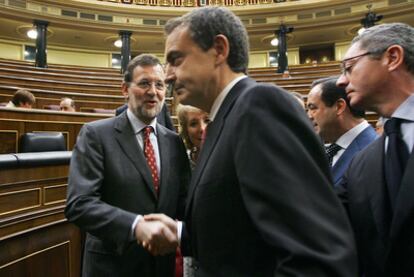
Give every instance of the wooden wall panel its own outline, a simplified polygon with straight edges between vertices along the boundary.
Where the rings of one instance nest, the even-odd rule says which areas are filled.
[[[0,153],[16,153],[18,150],[18,143],[19,133],[16,128],[16,130],[0,130],[0,142],[1,140],[0,147]]]
[[[79,229],[65,219],[64,212],[69,164],[59,165],[27,166],[19,168],[0,169],[0,276],[24,276],[47,277],[64,276],[75,277],[80,276],[82,243],[82,235]]]

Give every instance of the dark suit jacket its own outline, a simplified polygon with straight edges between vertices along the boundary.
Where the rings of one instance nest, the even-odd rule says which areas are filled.
[[[164,213],[173,218],[183,216],[187,185],[190,172],[189,165],[184,146],[177,134],[158,124],[158,140],[161,162],[160,193],[158,200],[152,182],[150,171],[145,158],[133,132],[125,112],[117,117],[93,122],[85,124],[81,130],[72,156],[68,187],[67,206],[65,212],[68,219],[87,232],[84,254],[83,276],[117,276],[124,277],[128,276],[163,277],[174,275],[174,254],[156,258],[152,256],[137,243],[133,238],[131,227],[137,214]]]
[[[356,155],[345,174],[343,183],[338,188],[341,197],[348,210],[355,233],[361,267],[365,277],[403,277],[414,276],[414,199],[414,153],[411,153],[402,181],[396,203],[395,210],[392,215],[383,171],[384,147],[384,135]]]
[[[164,104],[161,111],[160,112],[157,117],[157,123],[173,131],[176,131],[172,122],[170,115],[168,111],[167,105],[164,102]],[[129,105],[125,104],[116,109],[115,113],[116,115],[117,116],[122,113],[122,112],[127,110],[128,106]]]
[[[334,186],[336,186],[340,183],[342,178],[352,159],[357,153],[363,149],[377,138],[377,135],[374,128],[369,126],[363,130],[352,142],[344,152],[335,164],[331,169],[333,180]]]
[[[356,276],[356,256],[352,231],[344,210],[334,193],[329,178],[329,169],[323,148],[304,111],[295,99],[283,90],[272,85],[259,84],[247,77],[237,83],[227,95],[214,120],[208,127],[206,140],[196,166],[189,190],[185,221],[186,230],[184,246],[188,246],[198,264],[195,276],[210,277],[319,276]]]

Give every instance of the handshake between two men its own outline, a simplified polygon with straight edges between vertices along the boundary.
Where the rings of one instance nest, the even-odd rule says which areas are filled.
[[[148,251],[154,256],[159,255],[164,255],[170,253],[175,252],[179,244],[179,239],[178,235],[177,228],[178,223],[174,220],[167,216],[163,214],[150,214],[142,217],[139,221],[135,228],[135,236],[138,242]]]

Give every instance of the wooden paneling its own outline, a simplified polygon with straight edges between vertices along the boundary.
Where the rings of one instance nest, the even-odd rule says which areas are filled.
[[[67,149],[71,150],[76,141],[77,136],[84,123],[109,117],[112,115],[84,113],[79,112],[73,113],[66,113],[58,111],[42,110],[31,109],[31,110],[24,109],[6,108],[0,107],[0,124],[1,128],[0,132],[0,136],[5,138],[1,145],[0,150],[5,152],[0,152],[0,154],[19,152],[19,144],[18,140],[20,135],[29,132],[62,132],[65,137],[67,145]],[[12,150],[16,150],[17,147],[17,151],[9,151]]]
[[[27,166],[18,168],[0,169],[0,276],[31,276],[48,277],[63,276],[74,277],[80,276],[82,243],[82,238],[80,230],[72,224],[68,223],[64,216],[68,172],[69,164],[57,165],[50,164],[41,166]]]
[[[41,195],[41,189],[37,188],[33,188],[31,189],[21,190],[10,192],[0,193],[0,207],[3,207],[0,211],[0,217],[6,215],[13,213],[24,211],[38,207],[40,207],[41,203],[40,199]]]
[[[18,143],[19,133],[16,127],[16,130],[0,130],[0,142],[1,140],[0,147],[0,153],[16,153],[18,150]]]

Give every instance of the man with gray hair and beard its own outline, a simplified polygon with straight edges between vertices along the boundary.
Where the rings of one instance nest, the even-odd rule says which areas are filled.
[[[170,244],[167,252],[174,252],[177,246],[174,232],[158,221],[146,222],[142,216],[149,213],[160,212],[174,218],[183,218],[186,193],[190,170],[184,144],[176,133],[158,124],[156,118],[163,105],[166,91],[164,70],[156,56],[144,54],[134,58],[128,65],[122,86],[123,93],[128,96],[128,110],[119,116],[85,124],[80,131],[72,156],[70,167],[66,213],[68,219],[87,232],[83,257],[82,276],[119,276],[174,277],[175,253],[157,257],[153,256],[141,246],[142,242],[162,234]]]

